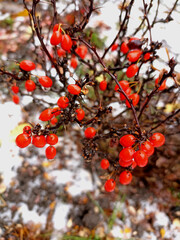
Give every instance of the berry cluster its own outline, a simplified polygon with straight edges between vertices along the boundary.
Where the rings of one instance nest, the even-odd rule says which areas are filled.
[[[125,185],[129,184],[132,180],[132,175],[131,171],[137,166],[141,167],[145,167],[146,166],[148,162],[148,158],[154,153],[154,148],[162,146],[165,142],[165,138],[163,134],[159,133],[154,133],[150,138],[145,141],[141,142],[138,142],[138,140],[134,135],[130,134],[125,135],[120,138],[120,143],[123,148],[120,152],[119,155],[119,164],[121,167],[128,168],[119,174],[119,182],[124,185]],[[104,187],[107,192],[110,192],[114,190],[116,185],[115,180],[111,178],[106,181]],[[102,169],[108,169],[110,164],[108,160],[106,159],[102,159],[100,164]]]
[[[62,28],[61,25],[63,24],[56,24],[53,28],[53,32],[50,39],[50,43],[54,46],[61,45],[61,49],[60,47],[57,51],[58,56],[61,57],[65,57],[67,52],[69,54],[72,47],[72,46],[76,47],[75,50],[75,54],[76,54],[82,59],[84,59],[86,56],[88,52],[87,46],[83,45],[76,46],[76,42],[74,41],[72,41],[71,37],[67,34],[65,32]],[[78,61],[75,55],[73,54],[70,60],[70,66],[75,69],[76,69],[78,65]]]
[[[139,67],[138,65],[140,62],[145,63],[153,58],[151,50],[148,51],[147,49],[145,50],[142,49],[143,41],[136,37],[132,37],[128,39],[130,40],[123,41],[120,46],[120,52],[122,52],[126,57],[129,63],[129,66],[127,67],[126,74],[127,77],[130,78],[134,77],[138,72],[139,71]],[[158,90],[162,92],[165,88],[166,90],[166,79],[160,86],[158,85],[159,79],[160,78],[156,78],[155,82],[155,86],[158,86]],[[114,43],[111,48],[111,51],[114,51],[118,49],[119,45],[118,43]],[[130,93],[128,92],[127,93],[130,95]],[[129,89],[127,90],[130,91]]]
[[[15,141],[17,146],[21,148],[24,148],[30,145],[31,142],[35,147],[39,148],[43,148],[46,144],[50,144],[49,145],[46,149],[45,152],[47,159],[54,159],[56,155],[56,149],[54,146],[58,141],[58,137],[57,135],[53,133],[49,133],[45,135],[41,134],[34,134],[30,126],[25,126],[23,129],[23,133],[22,133],[17,136]]]

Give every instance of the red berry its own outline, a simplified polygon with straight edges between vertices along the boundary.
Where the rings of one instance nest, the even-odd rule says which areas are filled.
[[[135,37],[131,37],[129,40],[129,42],[136,40],[139,40],[139,38]]]
[[[77,47],[75,51],[77,55],[83,59],[85,58],[88,51],[87,47],[85,45],[81,45]]]
[[[96,130],[92,127],[88,127],[84,132],[86,138],[90,139],[94,137],[96,134]]]
[[[145,53],[144,57],[143,57],[145,61],[148,61],[150,59],[151,55],[151,53],[149,52],[147,53]]]
[[[53,116],[57,116],[60,115],[61,111],[60,107],[56,107],[52,109],[53,111],[52,112]]]
[[[137,164],[134,160],[131,166],[132,169],[136,168]]]
[[[134,75],[135,77],[135,75],[138,71],[139,68],[137,64],[131,64],[127,69],[126,74],[128,78],[132,78]]]
[[[130,37],[128,44],[127,44],[130,50],[135,49],[141,49],[142,44],[143,44],[141,40],[139,38],[133,37],[131,39]]]
[[[120,166],[124,167],[128,167],[133,164],[133,160],[128,161],[124,161],[120,159],[119,158],[119,162]]]
[[[63,36],[62,34],[61,42],[61,46],[63,50],[68,51],[71,49],[72,45],[72,41],[69,35],[68,34],[64,34]]]
[[[131,172],[127,171],[123,171],[123,173],[122,171],[119,177],[119,180],[121,184],[125,185],[129,184],[132,180],[132,176]]]
[[[60,28],[61,24],[55,24],[53,28],[53,32],[57,31],[62,32],[62,29]]]
[[[41,76],[43,77],[39,77],[39,82],[42,86],[46,88],[50,88],[52,85],[53,84],[52,79],[47,76]]]
[[[25,85],[26,90],[30,92],[34,91],[36,88],[36,83],[35,85],[34,81],[30,80],[26,80]]]
[[[133,154],[134,156],[135,150],[133,148],[129,147],[127,148],[122,149],[120,153],[119,154],[119,159],[123,161],[128,162],[132,160],[133,158]]]
[[[118,47],[119,45],[116,43],[114,43],[111,47],[111,51],[115,51]]]
[[[43,148],[46,144],[46,139],[44,135],[34,135],[32,138],[32,144],[37,147],[39,148]]]
[[[106,159],[102,159],[100,164],[101,168],[105,170],[106,169],[110,166],[108,165],[110,165],[108,160]]]
[[[133,135],[129,134],[125,135],[120,138],[120,144],[124,147],[130,147],[135,143],[136,139]]]
[[[74,95],[76,95],[80,94],[81,90],[81,87],[76,84],[71,84],[69,85],[68,85],[67,89],[69,93],[70,93]]]
[[[62,96],[58,99],[57,104],[60,108],[64,108],[63,109],[68,107],[69,103],[69,99],[66,97],[64,96]]]
[[[76,110],[77,116],[78,121],[84,120],[83,119],[85,115],[85,113],[83,109],[80,108]]]
[[[56,134],[52,133],[48,135],[47,134],[46,141],[47,143],[51,145],[55,145],[58,141],[58,136]]]
[[[146,166],[148,162],[148,158],[147,154],[143,151],[141,150],[139,150],[135,152],[134,155],[134,160],[137,164],[139,167],[145,167]]]
[[[131,88],[129,87],[124,91],[128,97],[130,96],[131,92]],[[125,96],[121,93],[120,92],[120,97],[121,101],[126,100]]]
[[[25,133],[29,135],[31,134],[31,127],[29,126],[25,126],[23,129],[23,133]]]
[[[114,191],[116,184],[114,180],[115,179],[110,179],[106,181],[104,187],[107,192],[111,192]]]
[[[56,155],[56,148],[53,146],[48,146],[45,151],[47,159],[54,159],[54,158]]]
[[[31,136],[30,138],[29,134],[25,133],[21,133],[23,134],[20,134],[17,136],[15,141],[17,146],[21,148],[24,148],[28,146],[31,142]]]
[[[66,51],[65,51],[61,48],[57,50],[57,53],[59,57],[64,57],[66,55]]]
[[[121,44],[120,51],[125,54],[129,51],[129,47],[128,47],[126,42],[124,42]]]
[[[44,109],[46,110],[42,111],[39,117],[40,120],[43,121],[49,121],[53,116],[52,111],[53,113],[53,109],[47,108],[49,109]]]
[[[29,71],[34,70],[36,66],[35,65],[32,61],[28,60],[24,60],[20,62],[20,68],[25,71]]]
[[[133,100],[132,101],[133,106],[136,106],[138,103],[140,98],[138,94],[136,93],[132,94],[129,96],[129,99]],[[131,107],[128,101],[126,99],[126,105],[129,109]]]
[[[163,134],[159,133],[155,133],[149,138],[151,139],[149,139],[151,143],[154,147],[158,147],[162,146],[165,142],[165,138]]]
[[[78,64],[78,62],[76,58],[74,57],[71,58],[70,66],[75,69],[77,68]]]
[[[127,55],[127,57],[128,61],[132,62],[136,62],[140,57],[142,55],[142,51],[139,49],[133,49],[135,50],[131,50]]]
[[[52,125],[56,125],[56,124],[58,121],[59,120],[55,117],[53,117],[50,121],[50,122]]]
[[[129,82],[125,80],[121,80],[123,81],[119,81],[119,83],[123,90],[126,91],[129,87]],[[119,87],[116,83],[114,90],[116,91],[120,88]]]
[[[101,91],[105,91],[107,87],[107,82],[108,81],[104,80],[99,83],[99,87]]]
[[[53,46],[60,44],[62,39],[62,35],[60,31],[54,31],[52,34],[51,39],[50,37],[50,41],[51,45],[55,45]]]
[[[165,79],[158,89],[160,91],[164,91],[162,90],[166,89],[166,81]],[[156,78],[155,82],[155,86],[158,87],[159,79],[160,78]]]
[[[11,89],[14,94],[17,94],[19,91],[19,87],[15,85],[11,86]]]
[[[140,150],[144,151],[147,155],[148,157],[152,155],[154,152],[154,148],[150,141],[146,141],[140,145]]]
[[[12,99],[15,104],[19,104],[19,102],[20,100],[18,95],[13,95]]]

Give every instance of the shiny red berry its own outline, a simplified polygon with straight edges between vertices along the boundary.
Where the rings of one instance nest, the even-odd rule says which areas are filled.
[[[76,57],[72,57],[70,62],[70,66],[75,69],[76,69],[78,65],[78,61],[77,61]]]
[[[120,159],[119,158],[119,162],[120,166],[124,167],[128,167],[133,164],[133,160],[128,161],[124,161]]]
[[[110,179],[106,181],[104,187],[107,192],[111,192],[114,191],[116,184],[114,180],[115,179]]]
[[[121,184],[126,185],[128,185],[132,180],[132,176],[131,172],[127,171],[123,171],[123,173],[122,171],[119,177],[119,180]]]
[[[36,66],[35,65],[32,61],[28,60],[24,60],[20,62],[20,68],[25,71],[29,71],[34,70]]]
[[[56,107],[52,109],[52,112],[53,116],[57,116],[60,115],[61,111],[60,107]]]
[[[134,75],[135,77],[135,75],[138,71],[139,68],[137,64],[132,64],[127,68],[126,75],[128,78],[132,78]]]
[[[31,92],[35,90],[36,88],[36,83],[35,85],[34,81],[30,80],[26,80],[25,85],[26,90],[29,92]]]
[[[26,125],[23,129],[23,133],[25,133],[29,135],[31,134],[31,127],[27,125],[27,127]]]
[[[58,99],[57,104],[60,108],[64,108],[63,109],[68,107],[69,103],[69,99],[66,97],[64,96],[62,96]]]
[[[61,46],[63,50],[68,51],[71,49],[73,43],[69,35],[68,34],[64,34],[63,36],[62,34],[61,42]]]
[[[61,43],[62,35],[60,31],[54,31],[52,34],[51,39],[50,37],[50,41],[51,45],[54,45],[55,46]]]
[[[149,138],[151,139],[149,139],[151,143],[154,147],[158,147],[162,146],[165,142],[165,138],[163,134],[159,133],[155,133]]]
[[[30,138],[29,134],[25,133],[22,133],[17,136],[15,141],[17,146],[21,148],[24,148],[28,146],[31,142],[31,136]]]
[[[120,51],[124,54],[125,54],[129,51],[129,47],[128,47],[126,42],[124,42],[121,44]]]
[[[50,121],[50,122],[52,125],[56,125],[56,124],[58,121],[59,120],[55,117],[53,117]]]
[[[129,40],[129,42],[136,40],[139,40],[139,38],[135,37],[131,37]]]
[[[86,138],[91,139],[96,135],[96,130],[92,127],[88,127],[84,132]]]
[[[113,51],[117,50],[117,49],[119,45],[116,43],[114,43],[111,47],[111,51]]]
[[[57,144],[58,140],[58,136],[56,134],[52,133],[48,135],[47,134],[46,141],[47,143],[51,145],[53,145]]]
[[[101,91],[105,91],[107,87],[107,82],[108,81],[104,80],[99,83],[99,87]]]
[[[63,57],[66,56],[66,51],[61,48],[57,50],[57,53],[59,57]]]
[[[130,95],[129,98],[130,100],[131,98],[133,106],[136,106],[138,103],[140,99],[139,95],[136,93],[134,93]],[[129,109],[131,107],[128,101],[126,99],[126,105]]]
[[[67,89],[69,93],[74,94],[72,95],[77,95],[81,93],[81,87],[76,84],[72,84],[68,85]]]
[[[140,57],[142,55],[142,51],[139,49],[133,49],[135,50],[131,50],[127,55],[127,57],[128,61],[132,62],[136,62]]]
[[[130,96],[131,92],[131,88],[129,87],[124,91],[128,97]],[[121,101],[122,101],[126,100],[125,96],[121,93],[120,92],[120,97]]]
[[[57,31],[62,32],[62,30],[60,26],[62,25],[60,24],[55,24],[53,28],[53,32]]]
[[[46,139],[44,135],[34,135],[32,138],[32,144],[37,147],[39,148],[43,148],[46,144]]]
[[[151,143],[150,141],[146,141],[140,145],[140,150],[144,151],[147,155],[148,157],[152,155],[154,152],[154,147]]]
[[[46,88],[50,88],[52,85],[53,84],[52,79],[47,76],[41,76],[43,77],[39,77],[39,82],[42,86]]]
[[[49,121],[53,116],[53,112],[52,114],[53,110],[54,109],[47,108],[49,109],[44,109],[46,110],[42,111],[39,117],[40,120],[43,121]]]
[[[143,58],[144,58],[145,61],[148,61],[150,59],[151,55],[151,53],[149,52],[147,53],[145,53]]]
[[[19,102],[20,100],[18,95],[14,95],[13,94],[12,99],[15,104],[19,104]]]
[[[132,169],[136,168],[137,164],[134,160],[131,166]]]
[[[166,80],[164,80],[162,84],[161,84],[159,88],[158,86],[159,82],[159,78],[156,78],[155,82],[155,86],[157,86],[159,91],[162,91],[166,89]]]
[[[81,108],[80,108],[76,110],[77,116],[76,116],[78,120],[79,121],[83,120],[85,115],[85,113],[83,109]]]
[[[88,50],[86,46],[85,45],[81,45],[77,47],[75,51],[77,55],[83,59],[86,57]]]
[[[134,156],[135,151],[132,147],[128,147],[123,149],[122,149],[120,153],[119,154],[119,159],[123,161],[128,162],[132,160],[133,158],[133,154]]]
[[[17,94],[19,91],[19,87],[15,85],[11,86],[11,89],[14,94]]]
[[[141,150],[139,150],[135,152],[134,155],[134,160],[137,164],[139,167],[145,167],[146,166],[148,162],[148,158],[147,154],[143,151]]]
[[[106,169],[108,169],[109,165],[110,165],[108,160],[106,159],[102,159],[100,164],[101,168],[105,170]]]
[[[126,91],[129,87],[129,82],[125,80],[121,80],[123,81],[119,81],[119,83],[123,90]],[[117,91],[118,91],[119,87],[116,83],[114,90]]]
[[[136,139],[134,136],[135,135],[128,134],[123,136],[120,138],[120,144],[124,147],[130,147],[135,143]]]
[[[53,146],[48,146],[45,151],[45,152],[47,159],[54,159],[54,158],[56,155],[56,148]]]

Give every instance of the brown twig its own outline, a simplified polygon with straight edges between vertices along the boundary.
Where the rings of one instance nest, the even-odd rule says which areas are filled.
[[[165,119],[156,125],[155,127],[151,128],[150,132],[157,128],[167,121],[172,118],[180,112],[180,109],[179,109],[170,115]]]
[[[131,109],[133,113],[137,128],[140,136],[141,136],[141,130],[139,122],[137,116],[136,111],[131,101],[127,95],[122,88],[117,79],[117,77],[112,74],[108,69],[104,63],[102,59],[97,52],[95,47],[93,47],[83,39],[81,38],[78,39],[85,44],[95,55],[97,58],[99,62],[103,67],[105,72],[115,81],[119,88],[119,92],[121,92],[123,94],[130,105]]]

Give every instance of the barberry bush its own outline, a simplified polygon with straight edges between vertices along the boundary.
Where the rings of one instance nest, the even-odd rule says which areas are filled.
[[[112,41],[108,45],[103,34],[107,26],[100,21],[95,28],[90,25],[91,21],[100,12],[101,1],[68,1],[67,6],[59,10],[57,1],[53,0],[46,2],[39,0],[28,1],[24,0],[24,9],[28,13],[30,37],[20,48],[28,48],[22,57],[18,53],[16,59],[1,60],[1,85],[8,90],[9,95],[14,103],[28,109],[23,100],[25,95],[31,97],[32,102],[31,107],[38,107],[38,121],[25,126],[22,133],[16,137],[16,145],[20,148],[25,148],[33,144],[35,149],[45,147],[44,158],[50,160],[56,160],[58,137],[66,134],[66,128],[72,135],[78,128],[81,145],[81,152],[85,162],[91,162],[94,168],[101,168],[105,176],[103,182],[105,191],[112,192],[117,186],[130,184],[133,178],[133,172],[138,168],[145,168],[155,155],[157,149],[168,143],[167,136],[178,133],[179,119],[178,99],[179,75],[176,70],[177,62],[176,55],[169,52],[162,42],[153,40],[153,29],[158,23],[167,24],[173,20],[172,15],[176,8],[177,0],[164,18],[160,18],[158,14],[162,1],[157,2],[141,0],[141,16],[135,16],[141,18],[140,24],[134,26],[133,31],[128,30],[131,23],[131,13],[136,1],[118,1],[119,13],[119,21],[117,25],[117,31]],[[163,60],[159,54],[160,49],[166,50],[167,58]],[[172,111],[165,111],[167,106],[173,103]],[[158,61],[163,62],[164,68],[156,67]],[[16,63],[10,70],[11,62]],[[55,103],[49,99],[55,99]]]

